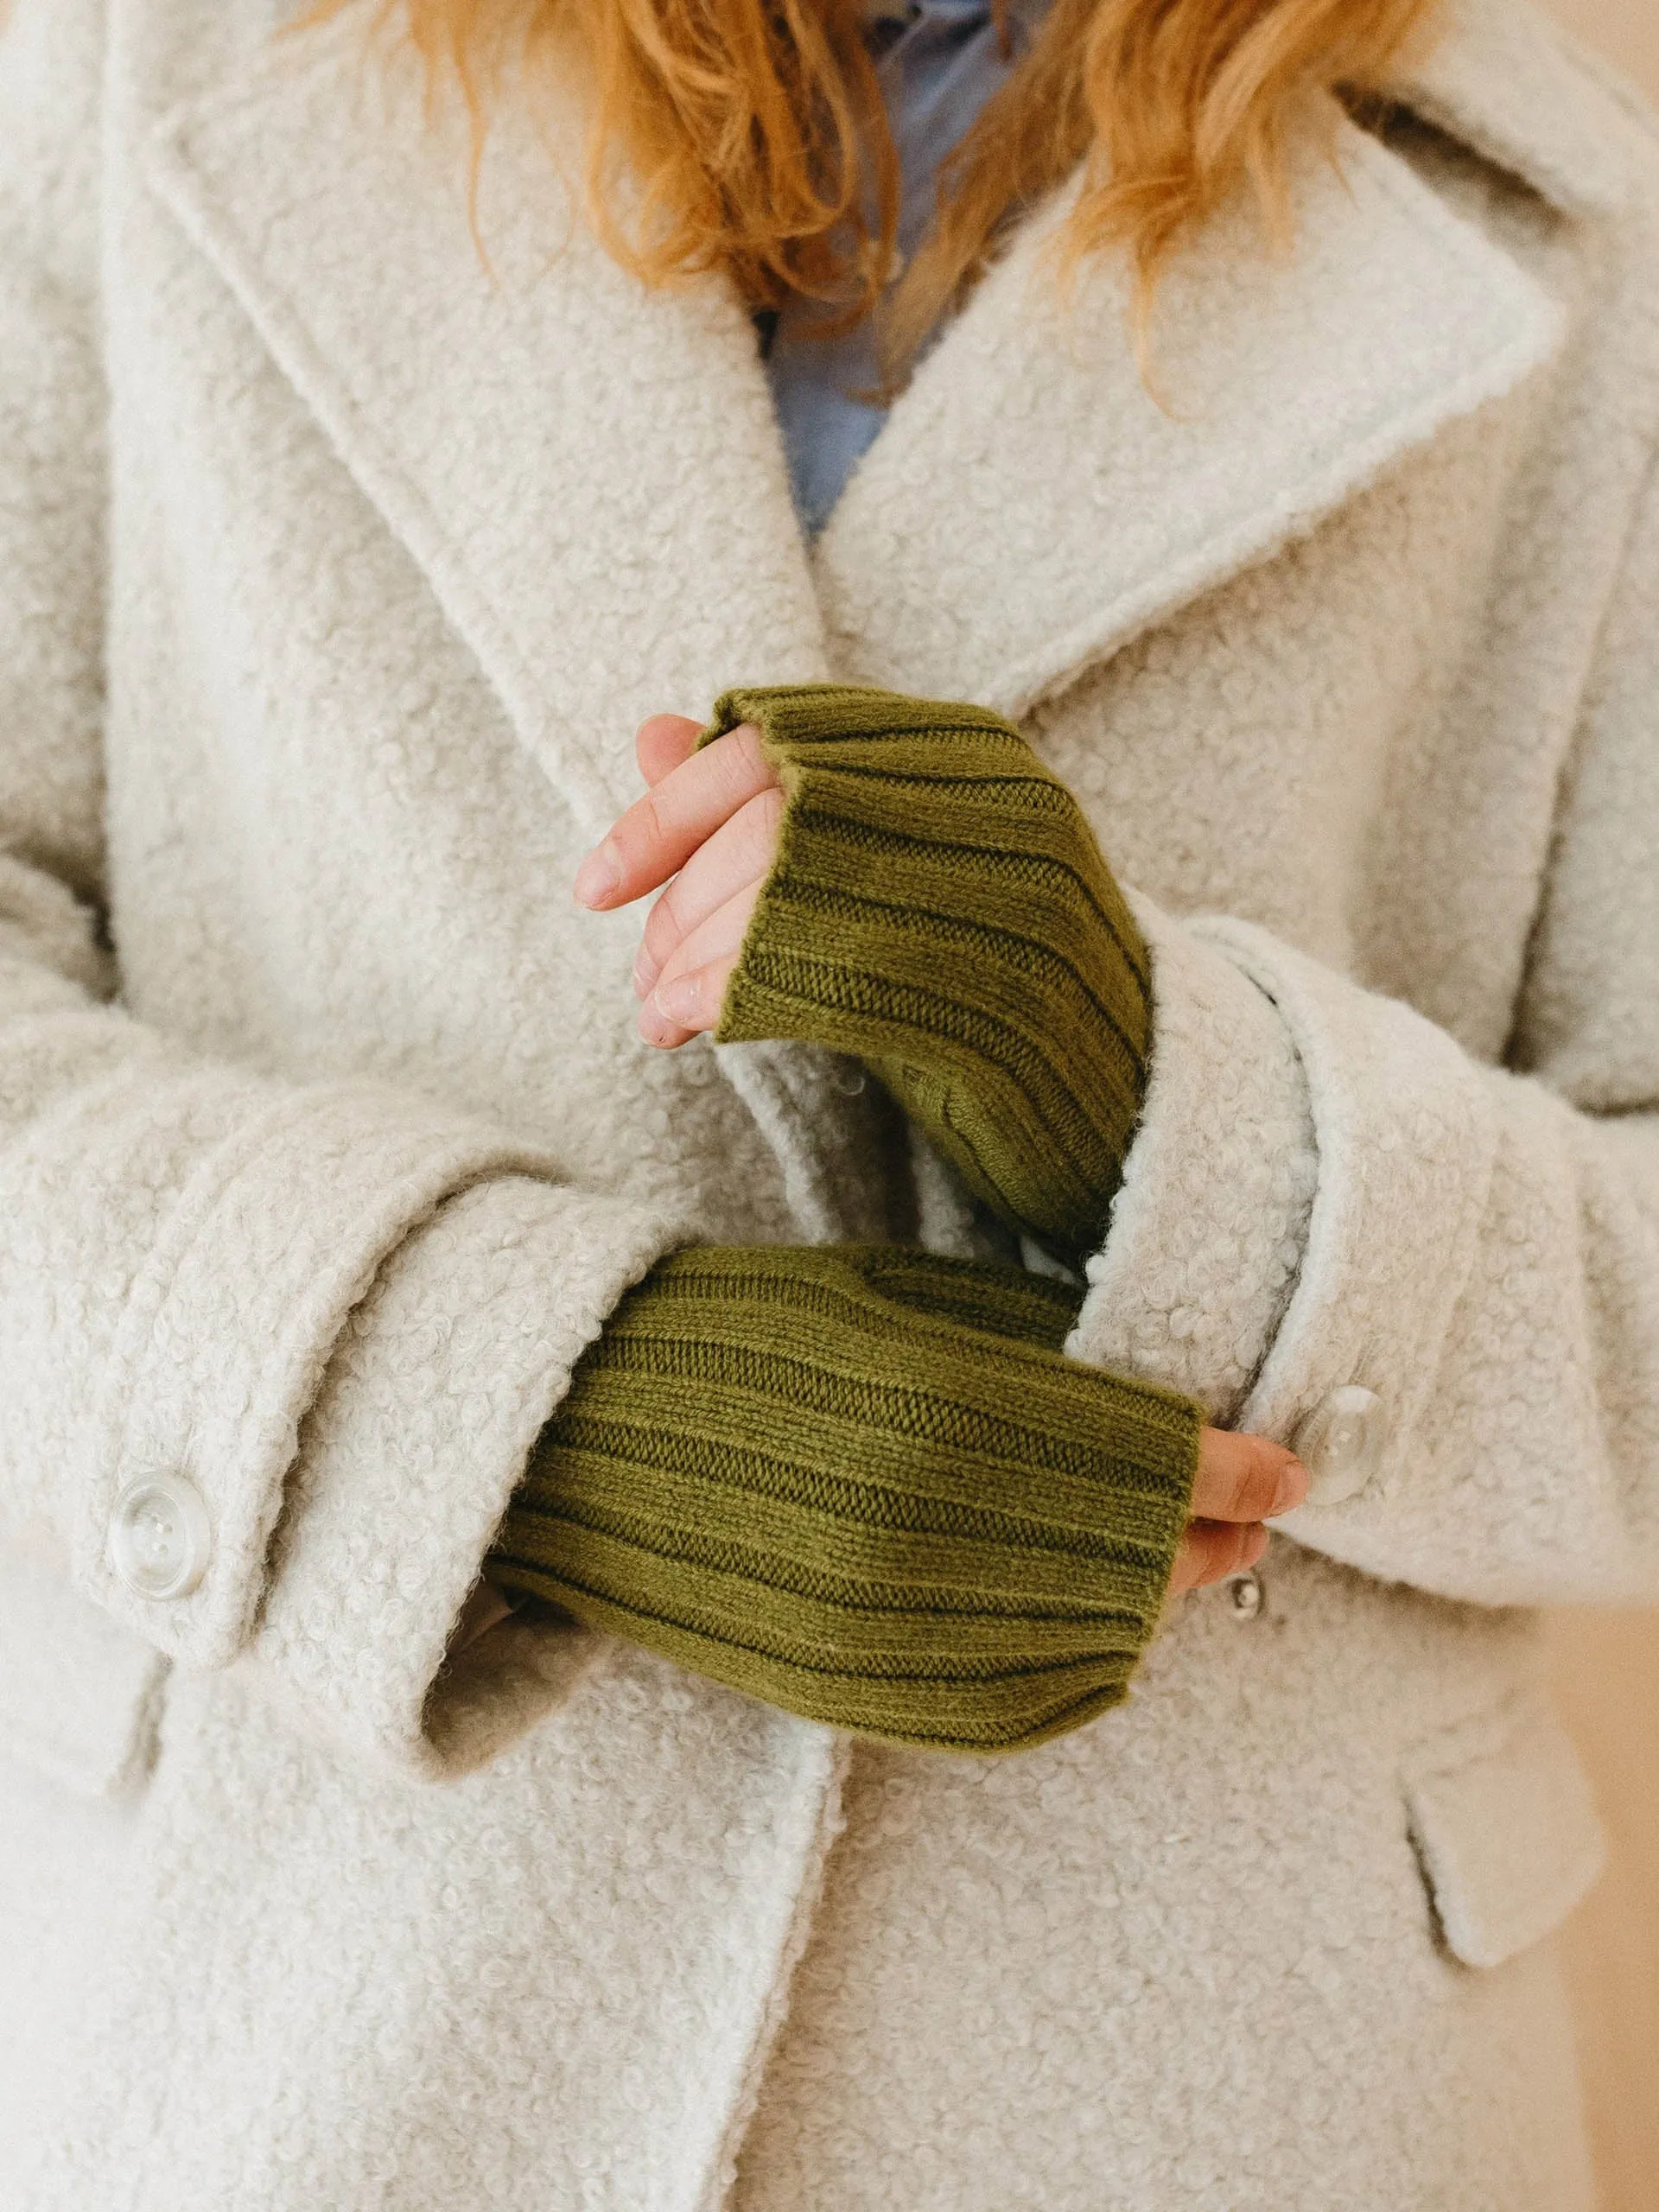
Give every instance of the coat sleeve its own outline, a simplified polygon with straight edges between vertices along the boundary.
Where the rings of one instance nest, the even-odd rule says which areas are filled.
[[[105,511],[95,215],[103,28],[89,0],[19,0],[0,45],[0,1568],[6,1620],[27,1621],[36,1694],[0,1684],[0,1723],[51,1743],[65,1714],[99,1738],[99,1685],[131,1703],[152,1653],[200,1669],[246,1665],[309,1722],[407,1769],[463,1757],[432,1693],[448,1638],[531,1444],[609,1306],[674,1237],[671,1225],[623,1202],[566,1187],[555,1161],[504,1131],[398,1089],[340,1081],[297,1086],[200,1056],[123,1009],[119,952],[105,943],[101,838],[101,568]],[[156,1595],[168,1576],[142,1554],[165,1522],[188,1588]],[[134,1488],[160,1482],[160,1522]]]
[[[1299,1541],[1378,1576],[1482,1603],[1650,1602],[1659,1598],[1659,483],[1650,481],[1636,521],[1561,802],[1506,1070],[1482,1065],[1412,1009],[1363,991],[1260,930],[1223,918],[1180,925],[1144,908],[1158,1013],[1147,1112],[1071,1350],[1193,1392],[1221,1418],[1291,1441],[1335,1390],[1354,1384],[1375,1395],[1386,1439],[1371,1478],[1351,1497],[1312,1502],[1281,1524]]]

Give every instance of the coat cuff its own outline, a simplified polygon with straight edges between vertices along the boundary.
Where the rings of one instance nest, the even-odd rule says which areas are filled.
[[[82,1478],[72,1499],[68,1531],[77,1584],[89,1598],[171,1658],[201,1668],[226,1665],[247,1641],[262,1588],[264,1561],[304,1418],[344,1325],[386,1256],[449,1195],[491,1175],[552,1170],[550,1160],[483,1125],[370,1084],[311,1088],[270,1099],[205,1151],[129,1287],[83,1441]],[[159,1483],[169,1510],[190,1508],[174,1548],[191,1564],[187,1587],[155,1595],[133,1567],[132,1507]]]
[[[1154,1039],[1146,1108],[1104,1249],[1088,1263],[1090,1291],[1068,1350],[1075,1356],[1153,1378],[1199,1399],[1215,1420],[1304,1448],[1320,1421],[1354,1388],[1369,1395],[1363,1484],[1315,1478],[1314,1499],[1283,1522],[1287,1533],[1320,1546],[1335,1538],[1343,1517],[1399,1484],[1410,1466],[1453,1312],[1471,1275],[1496,1152],[1497,1122],[1483,1072],[1444,1032],[1406,1006],[1370,992],[1253,925],[1222,918],[1177,924],[1137,901],[1154,962]]]
[[[1212,1421],[1230,1422],[1245,1400],[1268,1354],[1300,1263],[1319,1163],[1306,1078],[1294,1041],[1267,995],[1224,953],[1139,896],[1130,899],[1152,957],[1154,1020],[1145,1104],[1103,1248],[1086,1262],[1089,1291],[1066,1351],[1075,1358],[1164,1384],[1198,1401]]]
[[[1283,1522],[1287,1534],[1320,1544],[1351,1514],[1408,1478],[1456,1309],[1471,1280],[1497,1158],[1500,1125],[1487,1073],[1446,1033],[1406,1005],[1365,990],[1252,925],[1220,920],[1200,925],[1202,936],[1271,998],[1306,1072],[1318,1153],[1317,1182],[1300,1271],[1273,1345],[1239,1414],[1240,1426],[1294,1442],[1306,1422],[1349,1385],[1372,1394],[1377,1425],[1364,1486],[1335,1485],[1329,1502],[1311,1502]]]
[[[268,1591],[256,1632],[237,1665],[305,1724],[389,1769],[435,1778],[482,1764],[563,1697],[583,1669],[596,1640],[575,1626],[512,1618],[450,1659],[446,1647],[537,1438],[569,1385],[572,1367],[617,1300],[674,1240],[658,1213],[523,1176],[497,1178],[452,1198],[394,1252],[345,1329],[308,1420],[270,1555]]]

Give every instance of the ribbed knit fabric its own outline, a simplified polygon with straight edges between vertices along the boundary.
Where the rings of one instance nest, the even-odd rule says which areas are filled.
[[[890,1246],[694,1249],[667,1258],[621,1304],[580,1366],[499,1530],[491,1574],[709,1677],[811,1719],[910,1745],[970,1751],[1007,1751],[1040,1742],[1116,1704],[1156,1624],[1188,1511],[1203,1414],[1187,1400],[1066,1360],[1058,1349],[1076,1311],[1072,1293],[1045,1279]]]
[[[1007,1221],[1072,1262],[1101,1245],[1143,1095],[1151,1018],[1147,949],[1079,807],[1011,726],[985,709],[841,685],[732,690],[719,701],[703,743],[746,721],[756,725],[788,797],[779,848],[727,991],[717,1036],[723,1040],[800,1038],[855,1055],[868,1064],[980,1195]]]

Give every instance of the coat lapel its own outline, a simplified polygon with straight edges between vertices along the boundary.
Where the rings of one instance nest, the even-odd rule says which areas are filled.
[[[838,673],[917,692],[967,696],[1014,716],[1181,604],[1287,543],[1446,423],[1508,391],[1551,353],[1560,333],[1558,311],[1514,263],[1444,208],[1395,156],[1354,128],[1342,128],[1339,170],[1310,159],[1298,180],[1296,251],[1271,257],[1243,213],[1215,226],[1170,273],[1152,325],[1153,396],[1135,355],[1119,270],[1099,267],[1079,283],[1068,315],[1044,259],[1068,197],[1029,222],[919,371],[830,521],[817,550],[817,575]]]
[[[505,703],[526,743],[595,830],[639,791],[630,737],[639,718],[667,707],[698,715],[732,681],[809,679],[823,672],[821,626],[753,332],[746,315],[721,285],[650,294],[619,270],[575,219],[549,147],[526,119],[507,113],[490,139],[479,190],[477,236],[468,224],[466,147],[429,124],[418,89],[366,63],[359,20],[269,44],[245,75],[168,115],[149,145],[152,181],[258,327],[269,348],[417,563]]]
[[[1022,711],[1160,618],[1290,541],[1448,422],[1516,385],[1558,343],[1560,314],[1515,263],[1449,212],[1382,146],[1344,126],[1339,172],[1311,160],[1297,181],[1297,251],[1270,257],[1243,215],[1217,225],[1170,274],[1152,331],[1156,397],[1141,376],[1115,266],[1091,270],[1064,311],[1044,260],[1067,195],[1027,222],[897,404],[809,562],[791,512],[779,442],[747,317],[721,284],[650,294],[615,267],[575,216],[546,143],[509,110],[492,137],[479,199],[487,267],[468,223],[459,153],[429,129],[418,97],[365,70],[352,19],[330,34],[276,42],[241,80],[168,117],[151,146],[155,181],[426,574],[535,753],[595,828],[635,793],[631,727],[663,705],[699,714],[727,683],[836,674]]]

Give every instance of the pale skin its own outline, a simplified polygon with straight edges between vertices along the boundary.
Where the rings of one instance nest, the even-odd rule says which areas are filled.
[[[678,715],[659,714],[639,727],[635,748],[647,789],[582,862],[574,886],[578,902],[595,911],[619,908],[656,891],[633,973],[639,1033],[649,1045],[672,1051],[714,1027],[754,906],[776,853],[785,798],[753,728],[744,725],[697,752],[698,723]],[[1205,1429],[1190,1523],[1177,1557],[1171,1589],[1179,1592],[1222,1580],[1254,1565],[1268,1546],[1266,1522],[1300,1505],[1306,1495],[1307,1474],[1291,1452],[1263,1437]]]

